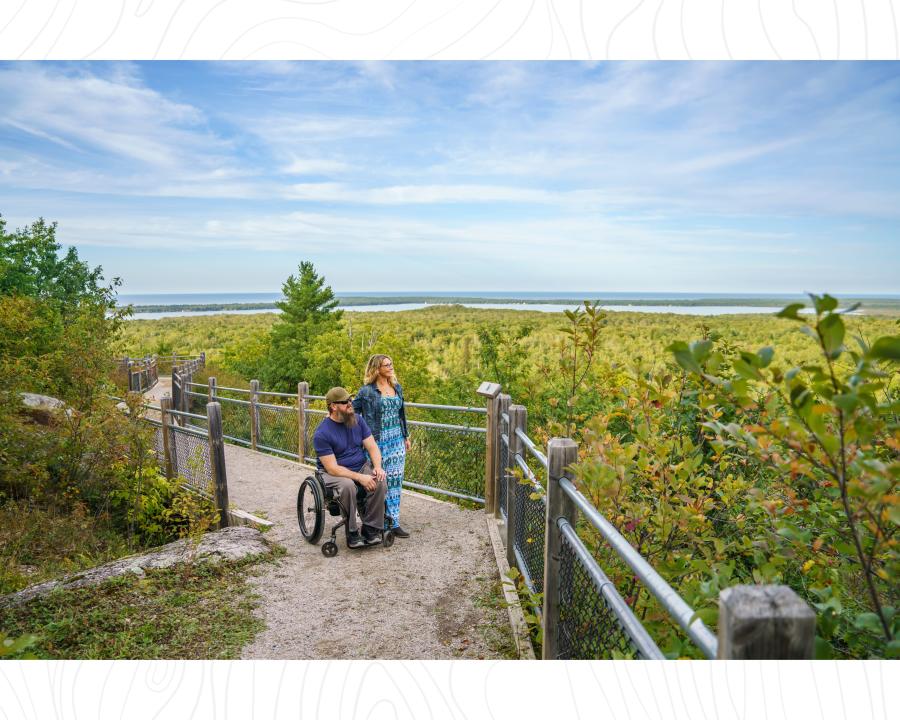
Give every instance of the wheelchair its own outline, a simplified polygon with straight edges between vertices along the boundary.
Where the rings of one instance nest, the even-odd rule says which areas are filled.
[[[311,544],[317,544],[325,528],[325,509],[332,516],[340,516],[341,520],[332,526],[330,539],[320,547],[324,557],[334,557],[338,552],[338,546],[336,542],[336,534],[339,528],[345,527],[345,540],[349,540],[349,525],[347,516],[331,489],[326,486],[320,470],[316,470],[314,474],[306,477],[299,488],[297,499],[297,513],[300,530],[305,540]],[[362,485],[357,485],[356,504],[361,517],[364,513],[366,493]],[[395,538],[392,530],[382,528],[382,545],[387,548],[392,546]],[[389,525],[391,521],[385,510],[384,526]]]

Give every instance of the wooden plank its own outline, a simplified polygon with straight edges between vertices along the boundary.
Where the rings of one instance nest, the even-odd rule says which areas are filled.
[[[214,495],[220,518],[220,527],[227,527],[230,521],[229,514],[229,505],[225,457],[221,415],[221,405],[217,402],[207,403],[208,433],[208,441],[210,457],[210,464],[214,486]]]
[[[169,395],[165,395],[160,399],[161,417],[161,432],[163,441],[164,455],[164,471],[167,478],[171,479],[174,477],[171,446],[172,418],[168,411],[172,409],[172,399]]]
[[[564,518],[575,528],[577,521],[577,509],[573,502],[560,487],[559,481],[564,475],[567,467],[577,461],[577,445],[571,438],[552,438],[548,445],[548,471],[547,505],[544,560],[543,654],[543,659],[558,659],[559,603],[559,574],[561,541],[557,523],[560,518]]]

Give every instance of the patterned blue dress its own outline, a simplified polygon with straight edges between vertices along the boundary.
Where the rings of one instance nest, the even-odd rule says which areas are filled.
[[[382,458],[382,464],[387,476],[387,490],[386,497],[387,513],[392,521],[392,527],[399,526],[401,491],[404,473],[406,449],[399,414],[401,403],[400,397],[396,395],[392,397],[381,396],[382,423],[378,445]]]

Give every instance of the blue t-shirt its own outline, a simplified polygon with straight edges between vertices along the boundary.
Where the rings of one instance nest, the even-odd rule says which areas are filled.
[[[367,456],[362,446],[362,442],[372,434],[363,417],[358,416],[356,425],[351,428],[344,424],[335,422],[327,416],[317,428],[314,434],[313,442],[317,457],[317,464],[320,469],[324,469],[320,457],[334,454],[337,464],[357,473],[368,460]]]

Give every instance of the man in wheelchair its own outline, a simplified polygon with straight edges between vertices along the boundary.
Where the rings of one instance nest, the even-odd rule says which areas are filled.
[[[348,525],[348,546],[352,548],[381,543],[385,510],[386,474],[381,465],[381,454],[369,428],[363,418],[356,416],[348,391],[341,387],[334,387],[325,396],[328,415],[316,429],[313,440],[318,466],[326,486],[330,488],[346,514]],[[361,486],[366,493],[361,532],[356,518],[357,486]]]

